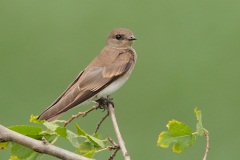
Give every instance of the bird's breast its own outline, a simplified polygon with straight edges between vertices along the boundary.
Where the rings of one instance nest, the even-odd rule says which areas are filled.
[[[107,97],[105,96],[109,95],[114,92],[118,90],[127,80],[129,76],[126,75],[126,76],[121,77],[114,81],[101,91],[96,95],[97,100],[98,99],[102,97]]]

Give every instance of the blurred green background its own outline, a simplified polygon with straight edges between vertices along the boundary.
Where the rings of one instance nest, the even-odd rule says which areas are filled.
[[[59,96],[59,95],[100,51],[104,47],[107,36],[112,29],[120,27],[130,28],[138,39],[134,46],[138,56],[137,64],[128,82],[117,92],[112,95],[116,106],[116,114],[122,134],[129,152],[133,160],[156,159],[165,159],[192,160],[202,159],[205,149],[205,137],[197,138],[196,145],[181,154],[172,153],[171,149],[163,149],[156,146],[158,135],[161,131],[166,130],[166,125],[169,120],[174,119],[184,122],[195,128],[196,121],[193,111],[196,105],[203,111],[203,124],[210,132],[210,150],[208,158],[213,160],[239,159],[240,130],[239,126],[240,82],[240,0],[206,0],[196,1],[192,0],[126,1],[111,1],[73,0],[69,1],[59,0],[26,1],[28,0],[0,0],[0,123],[6,126],[21,124],[30,124],[29,119],[31,114],[38,115]],[[97,111],[84,118],[79,118],[75,121],[85,130],[90,133],[94,132],[96,124],[105,113]],[[115,137],[111,121],[107,119],[102,126],[99,132],[105,136]],[[92,105],[76,108],[66,113],[61,119],[66,119],[80,111],[84,111]],[[64,140],[60,140],[57,145],[70,150],[75,150]],[[107,158],[111,153],[107,151],[94,157],[99,160]],[[1,160],[8,159],[10,152],[1,150],[0,155]],[[122,155],[119,151],[116,160],[122,160]],[[56,159],[46,155],[43,159]],[[68,128],[73,129],[71,123]]]

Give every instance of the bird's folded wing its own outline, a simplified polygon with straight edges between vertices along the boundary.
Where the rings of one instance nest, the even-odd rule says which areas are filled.
[[[79,104],[84,102],[95,95],[102,90],[107,87],[110,83],[118,78],[122,75],[126,73],[134,62],[132,57],[128,55],[128,58],[123,57],[124,55],[123,56],[119,56],[113,61],[115,62],[108,62],[106,66],[106,62],[104,66],[94,66],[83,71],[76,79],[60,97],[50,106],[40,115],[40,119],[48,119],[58,115],[66,111]]]
[[[104,88],[113,80],[126,73],[130,67],[131,63],[132,62],[126,61],[121,61],[121,62],[110,64],[106,66],[102,67],[95,67],[90,70],[85,74],[83,79],[81,79],[79,86],[81,89],[82,90],[98,91],[100,89],[104,89],[101,87],[105,87]]]
[[[83,72],[80,72],[80,73],[75,79],[67,88],[52,104],[46,109],[44,111],[39,117],[40,120],[45,119],[47,120],[50,116],[51,115],[55,112],[53,111],[50,113],[49,109],[54,110],[50,108],[52,108],[54,105],[55,105],[64,97],[71,91],[71,88],[73,88],[77,85],[76,84],[78,81]]]

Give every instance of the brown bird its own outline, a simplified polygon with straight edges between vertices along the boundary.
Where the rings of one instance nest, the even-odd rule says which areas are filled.
[[[126,82],[130,75],[135,65],[137,56],[135,50],[131,47],[136,39],[131,31],[127,29],[122,28],[118,28],[113,30],[108,36],[106,45],[97,57],[84,69],[55,102],[48,107],[39,117],[40,120],[44,120],[51,121],[57,119],[61,114],[74,107],[80,104],[81,105],[91,101],[96,100],[109,95],[117,90]]]

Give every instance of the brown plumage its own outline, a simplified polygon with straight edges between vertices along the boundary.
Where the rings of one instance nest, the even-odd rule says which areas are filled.
[[[96,100],[102,97],[109,95],[121,87],[126,81],[130,75],[135,65],[137,56],[135,50],[131,47],[136,39],[130,30],[122,28],[118,28],[113,30],[108,37],[106,45],[97,57],[81,72],[70,86],[63,92],[61,96],[40,115],[38,119],[51,121],[56,119],[63,113],[79,104],[84,104],[93,100]]]

